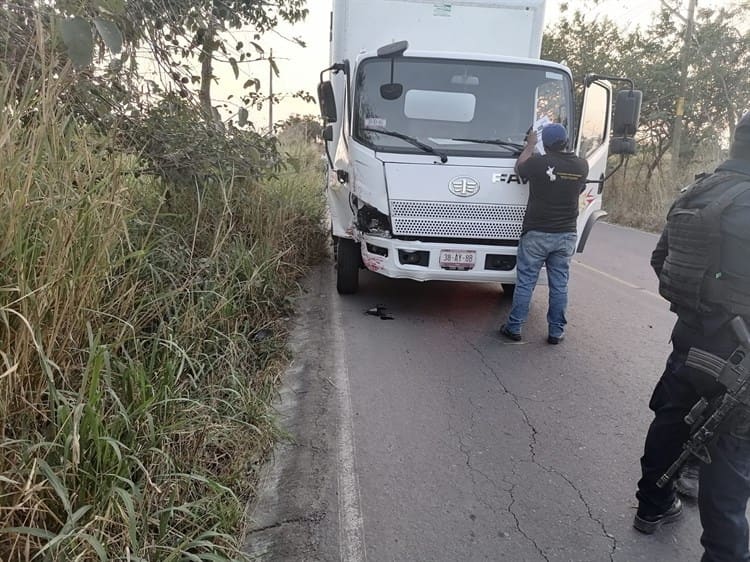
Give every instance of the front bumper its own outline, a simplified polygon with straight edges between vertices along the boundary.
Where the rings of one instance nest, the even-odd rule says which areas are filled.
[[[405,278],[420,281],[437,280],[450,281],[515,283],[517,246],[508,246],[478,245],[464,246],[452,243],[431,243],[384,238],[364,234],[360,236],[362,259],[365,267],[374,272],[393,278]],[[452,270],[443,268],[440,264],[440,250],[471,250],[476,252],[473,269]],[[410,260],[420,263],[403,263]]]

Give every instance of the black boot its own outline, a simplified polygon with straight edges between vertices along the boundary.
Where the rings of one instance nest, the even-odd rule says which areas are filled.
[[[679,499],[676,498],[670,508],[663,512],[656,515],[636,514],[633,525],[635,529],[646,534],[652,534],[658,530],[663,524],[673,522],[681,518],[682,514],[682,505]]]

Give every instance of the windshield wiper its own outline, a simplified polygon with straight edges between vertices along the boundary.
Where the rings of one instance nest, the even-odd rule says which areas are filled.
[[[519,153],[523,150],[524,146],[523,144],[508,141],[504,141],[499,139],[481,139],[459,138],[454,138],[450,140],[462,142],[469,142],[481,144],[487,144],[494,145],[507,148],[512,148]]]
[[[448,159],[447,155],[429,145],[422,142],[415,138],[399,132],[376,128],[370,128],[366,127],[361,129],[364,131],[373,132],[401,139],[426,152],[438,156],[440,159],[441,163],[446,163]]]

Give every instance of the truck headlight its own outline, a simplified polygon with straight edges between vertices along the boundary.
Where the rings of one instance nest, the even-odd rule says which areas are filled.
[[[357,225],[360,231],[369,234],[385,238],[391,238],[392,234],[390,218],[386,215],[370,205],[365,205],[358,210],[357,217]]]

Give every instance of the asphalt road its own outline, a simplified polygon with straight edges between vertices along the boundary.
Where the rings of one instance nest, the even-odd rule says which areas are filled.
[[[293,336],[295,357],[278,404],[278,416],[292,439],[278,448],[251,512],[253,523],[247,541],[248,551],[260,560],[435,561],[698,561],[701,554],[697,506],[687,506],[685,518],[650,537],[633,531],[634,495],[645,432],[651,416],[646,404],[667,356],[669,334],[674,318],[656,291],[656,282],[647,262],[657,236],[601,223],[593,233],[585,253],[574,258],[570,287],[569,323],[565,341],[557,347],[546,344],[546,287],[537,287],[523,343],[508,343],[497,336],[497,328],[510,308],[498,285],[413,282],[387,279],[363,271],[359,294],[343,298],[335,294],[334,274],[330,265],[315,272],[308,281],[306,297],[301,299]],[[377,305],[383,306],[390,320],[364,313]]]

